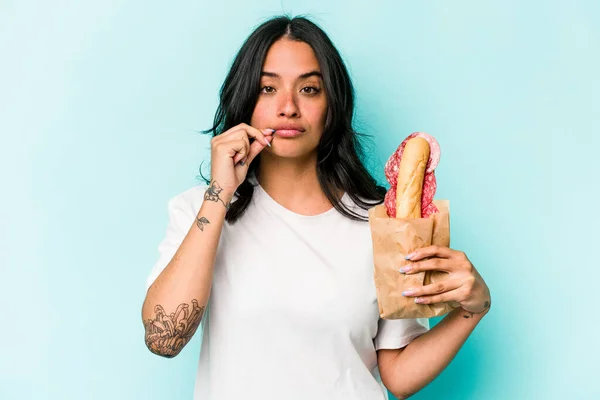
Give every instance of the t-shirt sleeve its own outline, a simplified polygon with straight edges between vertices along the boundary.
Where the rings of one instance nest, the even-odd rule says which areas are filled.
[[[402,319],[392,320],[382,319],[380,318],[378,322],[378,330],[374,342],[376,350],[383,349],[396,349],[403,348],[416,338],[429,330],[429,320],[425,318]]]
[[[168,222],[165,235],[158,245],[158,257],[147,279],[146,286],[147,290],[172,259],[188,232],[196,216],[191,204],[184,199],[185,192],[169,199],[167,203],[168,218]]]

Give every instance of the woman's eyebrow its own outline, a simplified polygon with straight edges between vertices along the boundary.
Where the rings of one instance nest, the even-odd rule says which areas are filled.
[[[316,76],[320,78],[323,78],[322,74],[318,71],[317,70],[313,70],[313,71],[303,74],[299,76],[299,79],[305,79],[309,77]]]
[[[297,78],[300,79],[305,79],[309,77],[316,76],[322,79],[323,78],[322,74],[318,71],[314,70],[309,72],[302,74]],[[276,73],[266,71],[262,71],[261,73],[261,77],[265,77],[280,78],[280,77],[281,76]]]

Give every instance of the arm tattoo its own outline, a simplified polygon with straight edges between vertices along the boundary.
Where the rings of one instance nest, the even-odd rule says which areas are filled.
[[[206,307],[199,307],[197,300],[193,299],[191,313],[188,304],[184,303],[178,306],[174,314],[167,315],[161,304],[154,307],[155,318],[144,321],[145,329],[145,341],[148,348],[153,353],[169,358],[176,356],[181,350],[191,339],[199,325]]]
[[[202,232],[204,228],[204,224],[208,224],[210,223],[208,219],[204,217],[197,217],[196,219],[196,223],[198,227]]]
[[[223,190],[220,186],[216,181],[213,181],[207,189],[205,193],[204,200],[212,201],[216,202],[221,201],[224,205],[227,210],[230,208],[230,202],[226,203],[219,197],[219,195]]]

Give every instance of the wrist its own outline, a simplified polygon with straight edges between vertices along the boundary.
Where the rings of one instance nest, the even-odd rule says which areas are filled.
[[[236,189],[224,188],[219,185],[216,181],[212,181],[210,185],[205,191],[204,196],[204,200],[212,201],[214,202],[221,203],[227,211],[230,207],[230,205],[235,193]]]
[[[235,194],[236,190],[235,189],[233,190],[224,190],[219,196],[220,199],[222,199],[223,203],[227,205],[226,209],[227,207],[228,209]]]

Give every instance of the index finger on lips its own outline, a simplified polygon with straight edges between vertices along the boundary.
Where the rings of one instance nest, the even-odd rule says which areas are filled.
[[[244,156],[234,160],[236,164],[240,160],[242,161],[241,165],[243,166],[247,163],[251,163],[254,158],[263,150],[267,147],[259,141],[261,140],[254,140],[253,142],[249,142],[249,146],[248,153]],[[264,132],[265,137],[270,138],[266,140],[272,139],[273,129],[266,129],[262,131]],[[270,143],[269,146],[270,148]]]
[[[270,146],[270,144],[267,138],[266,139],[266,134],[272,135],[273,131],[272,129],[266,129],[262,130],[262,131],[249,125],[245,124],[243,124],[243,126],[248,136],[258,140],[263,146]]]
[[[250,138],[255,139],[257,135],[256,136],[256,132],[250,132],[254,128],[244,123],[242,123],[235,126],[224,132],[213,137],[213,141],[221,141],[225,139],[237,138],[240,139],[240,133],[246,139]],[[263,129],[262,131],[258,130],[259,136],[261,133],[263,137],[268,136],[273,134],[274,130],[270,129]]]

